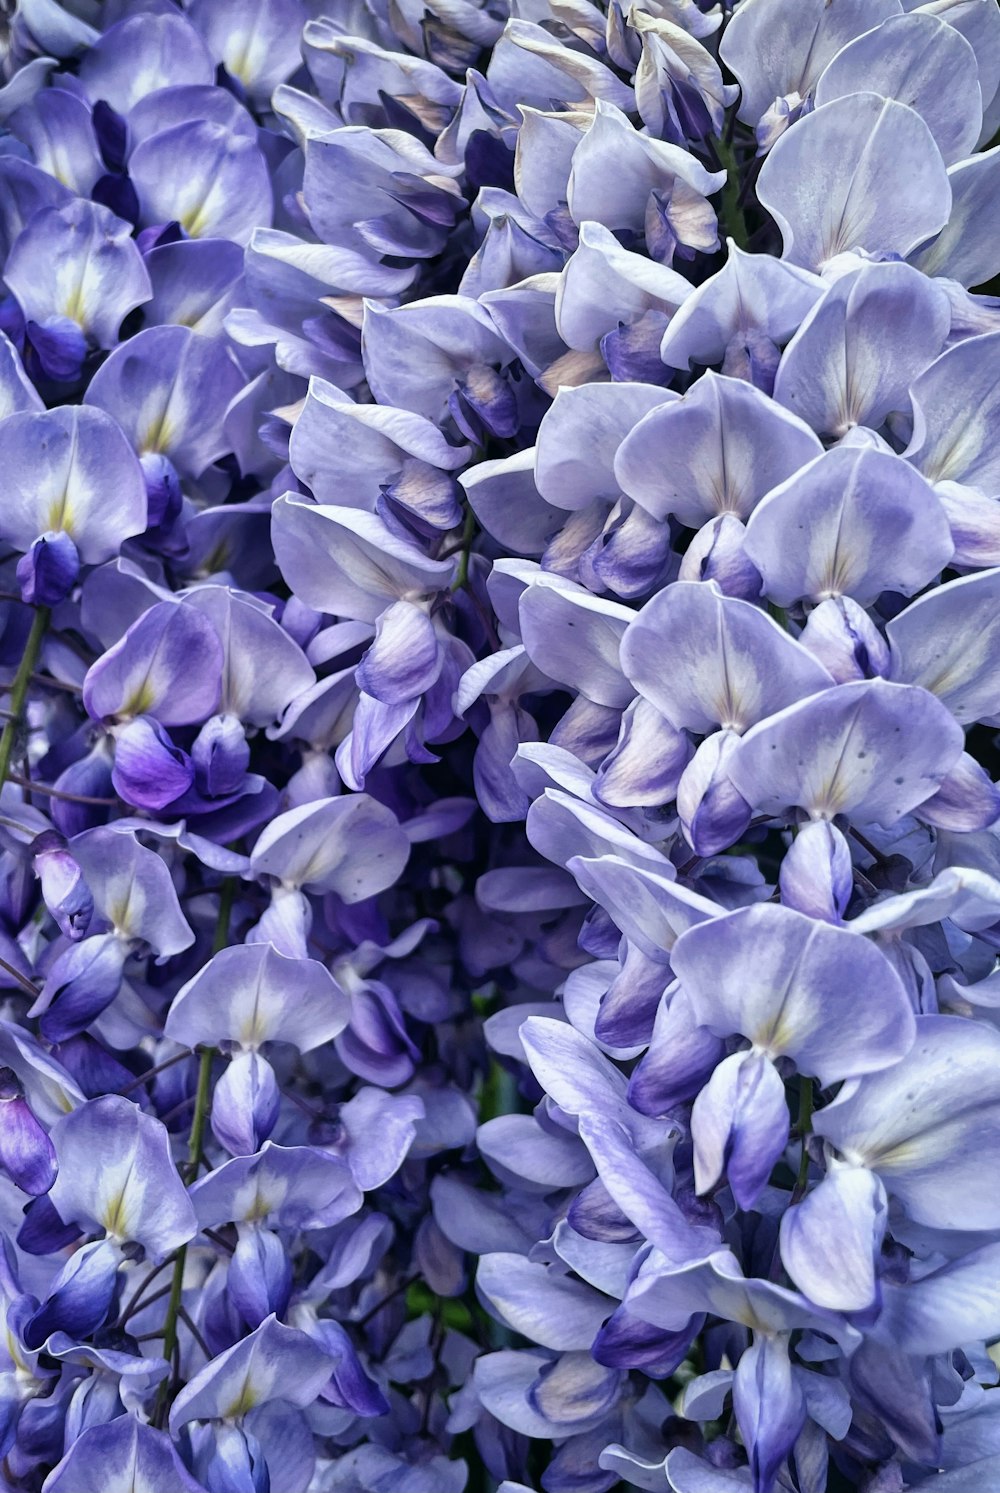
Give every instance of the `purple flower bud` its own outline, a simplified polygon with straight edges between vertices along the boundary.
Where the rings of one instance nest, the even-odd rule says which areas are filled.
[[[418,459],[405,462],[397,481],[380,487],[381,496],[375,511],[383,512],[382,505],[412,533],[424,538],[433,538],[460,524],[462,519],[461,490],[456,480],[450,473],[441,471]]]
[[[607,332],[601,340],[600,349],[612,378],[617,383],[637,382],[652,383],[667,383],[670,376],[660,357],[660,346],[667,319],[658,311],[650,310],[630,324],[620,323],[617,328]]]
[[[109,172],[97,180],[91,194],[94,201],[110,209],[117,217],[134,224],[138,222],[140,211],[138,198],[133,185],[128,176],[117,172]]]
[[[77,1338],[87,1337],[105,1322],[114,1299],[121,1256],[119,1249],[111,1241],[102,1240],[84,1245],[72,1254],[56,1276],[43,1303],[28,1319],[23,1330],[24,1341],[31,1348],[40,1349],[53,1332],[61,1331]]]
[[[244,783],[250,760],[250,750],[243,727],[238,718],[232,715],[218,715],[210,718],[200,730],[191,749],[191,760],[194,764],[195,782],[199,792],[208,797],[222,797],[239,791]]]
[[[221,1144],[234,1156],[247,1155],[256,1152],[271,1133],[277,1120],[280,1103],[280,1094],[274,1071],[270,1064],[256,1052],[239,1052],[232,1059],[213,1091],[211,1122],[213,1132]]]
[[[86,935],[94,910],[93,898],[78,864],[60,836],[53,832],[47,832],[37,838],[32,847],[35,867],[41,883],[43,899],[65,936],[76,942]]]
[[[508,381],[494,369],[483,363],[469,369],[465,376],[456,380],[456,390],[449,398],[449,408],[463,435],[475,444],[484,442],[484,434],[502,438],[514,436],[519,423],[516,397]]]
[[[174,221],[161,222],[142,228],[136,236],[136,245],[142,255],[146,256],[155,248],[179,242],[185,238],[180,222]]]
[[[334,1320],[320,1320],[315,1325],[311,1334],[332,1357],[334,1364],[332,1375],[322,1394],[322,1401],[349,1409],[362,1416],[371,1417],[389,1413],[389,1404],[381,1390],[362,1366],[355,1348],[345,1328]]]
[[[734,514],[722,513],[701,527],[692,540],[682,559],[678,574],[678,580],[715,581],[724,594],[755,602],[760,596],[763,584],[760,574],[745,550],[746,528]]]
[[[31,349],[43,374],[57,382],[71,383],[79,377],[88,351],[86,334],[78,323],[66,316],[51,316],[41,323],[29,319],[26,325],[26,334]]]
[[[775,381],[781,358],[780,350],[771,337],[757,329],[751,327],[743,334],[732,338],[727,344],[721,370],[723,374],[746,381],[769,395],[773,392]]]
[[[0,1166],[17,1186],[34,1197],[46,1194],[54,1182],[57,1171],[56,1153],[49,1137],[39,1124],[26,1101],[23,1086],[10,1068],[0,1068]]]
[[[146,452],[141,456],[140,461],[145,481],[148,506],[148,523],[150,528],[169,527],[177,518],[181,510],[183,498],[179,476],[169,457],[159,452]]]
[[[292,1288],[292,1265],[282,1240],[271,1230],[252,1225],[239,1225],[237,1231],[237,1245],[227,1273],[227,1290],[241,1317],[251,1329],[258,1327],[272,1313],[283,1316],[287,1308]]]
[[[40,1194],[24,1208],[25,1220],[17,1234],[17,1245],[29,1254],[40,1255],[54,1254],[73,1244],[82,1237],[82,1232],[76,1225],[64,1223],[46,1194]]]
[[[195,780],[195,769],[190,757],[173,743],[165,727],[149,716],[140,715],[115,731],[115,755],[112,778],[115,789],[125,801],[137,808],[154,811],[161,810],[187,791]]]
[[[112,766],[112,748],[110,739],[101,734],[86,754],[68,765],[57,777],[54,786],[61,792],[74,797],[53,798],[50,805],[51,818],[57,829],[68,838],[87,830],[102,822],[107,816],[107,808],[101,805],[74,801],[77,796],[82,798],[113,799]]]
[[[24,602],[37,606],[55,606],[69,595],[78,577],[80,566],[80,558],[75,544],[67,533],[49,531],[35,540],[29,551],[19,559],[16,569],[17,578]]]
[[[412,1073],[419,1054],[408,1034],[399,1006],[390,989],[381,982],[370,981],[351,995],[351,1022],[336,1041],[342,1059],[350,1069],[369,1081],[383,1085],[393,1085],[405,1081]]]
[[[48,1040],[58,1042],[83,1031],[114,999],[120,989],[127,948],[115,934],[101,933],[71,945],[52,963],[39,1000],[32,1009],[41,1016],[40,1026]]]
[[[99,99],[94,105],[91,117],[97,141],[103,160],[110,171],[120,171],[125,167],[127,148],[127,127],[125,119],[103,99]]]

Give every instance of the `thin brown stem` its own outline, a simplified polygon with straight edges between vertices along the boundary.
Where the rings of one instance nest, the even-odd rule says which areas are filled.
[[[876,862],[881,866],[888,864],[888,857],[881,851],[860,831],[852,825],[849,829],[849,833]]]
[[[373,1307],[353,1324],[362,1329],[391,1302],[406,1291],[419,1280],[419,1275],[414,1274],[403,1279],[385,1296]]]
[[[137,1289],[126,1308],[120,1314],[117,1325],[122,1327],[138,1309],[150,1305],[169,1293],[171,1287],[167,1285],[150,1296],[146,1296],[146,1292],[154,1280],[159,1277],[167,1266],[173,1262],[172,1255],[149,1273]]]
[[[214,1356],[205,1341],[202,1335],[185,1307],[181,1304],[178,1314],[204,1355],[207,1361],[211,1361]]]
[[[0,967],[19,983],[25,992],[36,999],[40,993],[40,988],[8,962],[0,956]]]
[[[180,1062],[192,1058],[191,1051],[186,1050],[173,1056],[148,1070],[123,1088],[118,1090],[119,1095],[125,1096],[144,1085],[151,1080]]]
[[[120,800],[116,797],[106,797],[77,794],[59,789],[52,785],[36,781],[10,770],[8,780],[33,793],[46,797],[87,805],[110,807],[116,806]]]
[[[169,1110],[163,1113],[159,1116],[162,1122],[166,1124],[175,1119],[186,1109],[194,1105],[195,1099],[195,1095],[191,1094],[186,1096]]]
[[[231,1255],[235,1252],[234,1246],[227,1241],[217,1230],[206,1226],[202,1226],[201,1233],[219,1248]]]

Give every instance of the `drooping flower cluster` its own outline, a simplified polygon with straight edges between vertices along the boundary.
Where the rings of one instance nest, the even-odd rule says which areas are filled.
[[[1000,1032],[1000,298],[1000,8],[990,0],[270,0],[17,0],[0,76],[0,993],[0,1484],[14,1493],[464,1493],[603,1493],[619,1486],[669,1493],[970,1493],[1000,1481]]]

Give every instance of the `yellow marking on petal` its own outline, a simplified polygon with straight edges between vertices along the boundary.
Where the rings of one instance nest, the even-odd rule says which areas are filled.
[[[126,900],[116,905],[109,908],[110,918],[114,927],[119,930],[124,929],[129,909],[127,897]]]
[[[248,1049],[258,1047],[266,1038],[265,1025],[255,1004],[254,1009],[250,1017],[242,1024],[239,1034],[240,1045]]]
[[[736,1319],[744,1326],[754,1332],[769,1336],[774,1331],[771,1325],[758,1319],[751,1303],[747,1299],[736,1308]]]
[[[208,205],[207,195],[195,208],[180,216],[180,222],[190,237],[197,237],[205,230],[206,222],[202,220]]]
[[[76,286],[63,303],[63,314],[71,320],[83,327],[85,323],[86,312],[84,304],[83,285],[81,284]]]
[[[249,42],[243,51],[235,56],[231,54],[226,63],[226,68],[230,75],[236,78],[245,86],[249,87],[253,80],[252,74],[249,65]]]
[[[920,682],[922,687],[938,697],[951,693],[955,688],[967,683],[972,672],[968,654],[956,659],[950,659],[943,663],[938,673],[926,675]]]
[[[272,1201],[262,1192],[258,1192],[251,1207],[245,1214],[243,1222],[261,1222],[272,1212]]]
[[[136,883],[130,881],[127,889],[122,897],[108,905],[108,915],[116,932],[130,934],[130,924],[133,920],[132,894]],[[142,904],[141,898],[138,906],[141,911]]]
[[[239,1394],[223,1412],[223,1419],[236,1419],[245,1415],[256,1406],[257,1399],[248,1373]]]
[[[229,568],[232,556],[231,549],[228,541],[223,540],[207,553],[195,573],[197,578],[202,579],[209,576],[216,575],[220,572]]]
[[[18,1371],[28,1371],[28,1365],[25,1360],[16,1337],[7,1326],[5,1330],[6,1345],[8,1353]]]
[[[784,1019],[784,1009],[778,1011],[771,1024],[753,1036],[754,1045],[769,1058],[784,1055],[795,1036],[793,1025]]]
[[[106,1232],[110,1235],[121,1237],[125,1236],[127,1221],[125,1202],[125,1189],[122,1189],[106,1208],[102,1219]]]
[[[50,501],[46,517],[46,528],[51,531],[72,534],[73,515],[67,492]]]
[[[124,701],[118,713],[119,717],[123,719],[130,718],[148,713],[154,702],[155,698],[153,690],[147,677]]]
[[[152,422],[139,442],[139,448],[143,453],[154,452],[160,453],[166,452],[174,441],[175,432],[168,416],[168,411],[166,407]]]
[[[915,1165],[922,1166],[935,1159],[933,1152],[933,1137],[929,1138],[925,1132],[918,1136],[880,1150],[871,1159],[869,1164],[888,1169],[906,1169]],[[946,1154],[946,1148],[939,1145],[938,1149]]]

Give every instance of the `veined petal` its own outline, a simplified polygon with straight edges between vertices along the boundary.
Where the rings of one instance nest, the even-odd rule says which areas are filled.
[[[781,136],[764,163],[758,182],[758,199],[776,220],[782,232],[785,255],[794,263],[814,270],[840,254],[861,248],[878,255],[906,256],[945,225],[951,205],[951,189],[945,164],[930,131],[919,114],[904,104],[867,92],[832,101],[805,117]]]
[[[254,847],[251,864],[255,874],[270,875],[287,884],[317,890],[337,892],[347,903],[369,898],[393,884],[409,856],[410,845],[393,812],[364,793],[312,801],[279,815],[266,827]]]
[[[5,496],[0,532],[16,549],[27,552],[35,539],[49,531],[68,533],[85,563],[96,564],[115,556],[124,540],[146,528],[146,489],[140,465],[116,422],[102,411],[67,404],[50,411],[13,413],[0,422],[0,459],[5,475]]]
[[[581,1281],[562,1273],[555,1267],[533,1262],[514,1254],[490,1254],[481,1259],[477,1275],[477,1289],[494,1310],[499,1319],[543,1346],[560,1350],[588,1350],[599,1328],[614,1309],[614,1301]]]
[[[78,1489],[96,1487],[130,1489],[134,1493],[200,1493],[201,1486],[185,1467],[167,1434],[154,1428],[132,1415],[124,1414],[106,1423],[87,1426],[47,1478],[48,1493],[75,1493]]]
[[[873,449],[839,447],[827,452],[769,493],[749,518],[744,549],[763,578],[765,595],[784,608],[803,599],[816,602],[848,595],[862,606],[870,606],[884,590],[912,596],[940,573],[952,558],[954,545],[946,513],[930,485],[903,459]]]
[[[887,960],[872,943],[786,907],[763,904],[739,910],[690,929],[679,938],[671,954],[671,964],[698,1021],[720,1036],[741,1035],[772,1057],[790,1056],[802,1072],[816,1075],[824,1086],[845,1077],[890,1067],[910,1049],[916,1032],[908,996]]]
[[[673,725],[706,735],[721,726],[740,732],[792,702],[825,689],[829,677],[823,667],[769,617],[753,604],[723,595],[712,583],[678,582],[664,589],[640,610],[621,641],[621,663],[630,681]],[[671,669],[663,668],[664,647],[671,648]]]
[[[37,211],[18,236],[6,263],[5,278],[26,319],[44,325],[50,318],[62,316],[82,329],[91,345],[107,349],[116,346],[122,321],[128,313],[151,297],[151,284],[139,250],[131,237],[129,225],[103,206],[79,197],[63,205]]]
[[[846,814],[860,824],[873,822],[890,825],[931,796],[961,755],[964,737],[955,719],[927,690],[874,679],[842,684],[804,699],[760,723],[745,735],[729,764],[729,774],[740,793],[758,811],[781,814],[792,804],[821,819]]]
[[[62,1218],[88,1229],[102,1230],[121,1243],[137,1242],[156,1260],[191,1238],[197,1229],[194,1210],[172,1161],[168,1132],[157,1118],[146,1114],[127,1099],[111,1094],[87,1103],[52,1126],[51,1136],[61,1168],[48,1196]]]
[[[190,1380],[174,1402],[169,1422],[172,1435],[191,1420],[238,1420],[256,1408],[279,1398],[301,1408],[313,1403],[334,1369],[332,1357],[306,1334],[281,1324],[272,1314],[248,1336],[218,1355]]]
[[[673,513],[682,524],[697,528],[721,513],[731,513],[745,521],[764,495],[822,453],[820,444],[804,424],[749,383],[707,371],[681,400],[667,402],[645,415],[625,437],[615,459],[615,474],[621,489],[659,519]]]
[[[268,943],[236,945],[219,952],[176,994],[164,1030],[169,1037],[192,1048],[229,1041],[252,1050],[271,1040],[287,1042],[304,1052],[331,1040],[346,1026],[350,1012],[348,998],[322,963],[311,959],[287,959]],[[287,1000],[287,991],[294,987],[295,1001]]]
[[[915,1221],[941,1229],[996,1229],[1000,1215],[994,1195],[976,1184],[1000,1146],[1000,1067],[993,1063],[993,1053],[1000,1055],[1000,1034],[988,1024],[956,1017],[918,1016],[916,1040],[907,1055],[886,1071],[868,1075],[845,1085],[834,1101],[814,1117],[814,1129],[847,1160],[874,1171]]]

